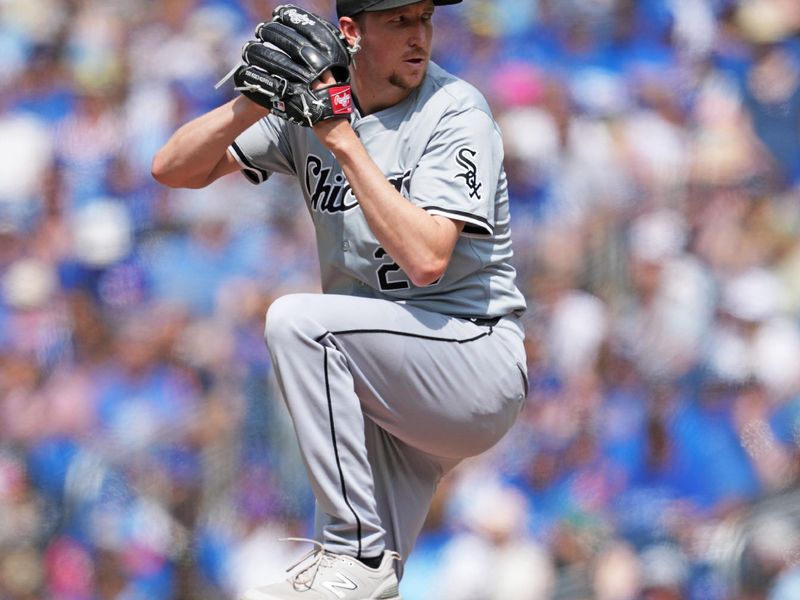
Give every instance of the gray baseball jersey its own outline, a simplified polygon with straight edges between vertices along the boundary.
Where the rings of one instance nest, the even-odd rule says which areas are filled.
[[[501,138],[486,101],[475,88],[431,63],[424,84],[404,101],[379,113],[362,117],[356,112],[351,123],[368,152],[390,181],[409,200],[430,213],[463,221],[465,225],[443,278],[428,287],[416,287],[385,252],[367,224],[337,162],[309,128],[298,127],[276,117],[267,117],[241,135],[230,148],[249,180],[260,184],[274,171],[297,176],[316,227],[323,292],[391,299],[436,312],[457,316],[490,317],[523,313],[526,300],[515,286],[515,272],[509,261],[512,255],[506,176],[502,168],[503,150]]]
[[[508,204],[501,139],[485,101],[478,91],[432,64],[422,86],[401,103],[376,114],[352,117],[353,126],[370,155],[405,198],[433,214],[458,219],[466,223],[444,276],[426,288],[414,286],[381,247],[369,227],[333,155],[320,144],[312,131],[268,116],[240,135],[230,149],[247,177],[258,184],[277,171],[298,177],[316,228],[324,294],[289,294],[273,302],[267,315],[266,336],[278,383],[289,411],[317,504],[317,535],[328,550],[362,558],[378,556],[387,546],[407,557],[422,526],[438,480],[462,459],[483,451],[499,440],[516,418],[526,393],[526,362],[520,317],[526,302],[514,283]]]

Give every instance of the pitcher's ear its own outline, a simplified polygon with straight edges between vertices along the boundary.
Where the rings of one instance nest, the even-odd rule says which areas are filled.
[[[361,27],[352,17],[341,17],[339,20],[339,26],[348,44],[349,50],[351,54],[354,54],[360,50],[361,32]]]

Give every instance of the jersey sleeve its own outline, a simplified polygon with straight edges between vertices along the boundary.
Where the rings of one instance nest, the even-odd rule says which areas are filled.
[[[253,184],[261,184],[274,172],[296,175],[288,137],[286,124],[274,117],[269,116],[258,121],[238,136],[234,142],[229,146],[228,151],[239,164],[242,172]]]
[[[410,195],[413,202],[431,214],[443,216],[464,222],[463,235],[486,237],[493,235],[495,211],[494,203],[502,160],[502,142],[493,120],[485,111],[472,109],[445,117],[440,123],[430,140],[411,179]]]

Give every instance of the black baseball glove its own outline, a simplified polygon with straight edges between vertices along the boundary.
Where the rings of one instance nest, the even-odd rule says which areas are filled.
[[[292,5],[283,5],[273,9],[273,21],[259,24],[255,33],[257,39],[246,43],[242,51],[243,64],[232,73],[236,89],[253,101],[267,108],[274,114],[296,124],[310,127],[322,120],[346,116],[353,112],[349,76],[350,55],[343,35],[333,24],[310,12]],[[336,83],[312,90],[311,86],[326,70],[330,71]]]

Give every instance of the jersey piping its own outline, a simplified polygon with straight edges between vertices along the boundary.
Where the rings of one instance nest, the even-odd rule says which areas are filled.
[[[493,233],[494,229],[487,219],[477,215],[462,211],[431,206],[420,207],[430,214],[442,216],[462,221],[465,223],[462,233],[466,235],[472,235],[482,237],[490,237]]]
[[[233,151],[233,155],[235,159],[241,167],[242,172],[252,183],[257,184],[263,183],[265,181],[269,178],[269,173],[265,170],[258,167],[251,162],[246,156],[236,142],[232,142],[230,147]]]

